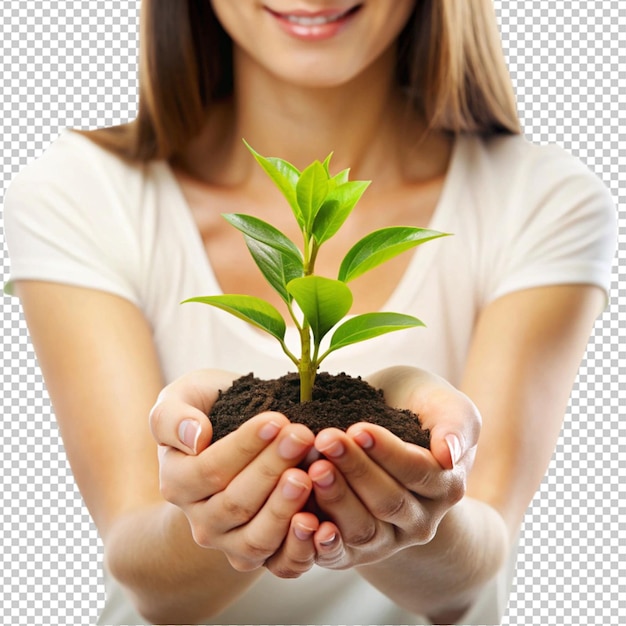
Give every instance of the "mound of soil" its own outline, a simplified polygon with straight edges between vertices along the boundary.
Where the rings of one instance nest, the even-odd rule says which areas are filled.
[[[382,391],[375,389],[365,381],[344,374],[332,375],[323,372],[317,375],[313,393],[313,400],[304,404],[299,402],[299,376],[294,372],[277,379],[265,380],[257,378],[251,373],[236,380],[228,390],[221,392],[209,416],[214,429],[213,442],[233,431],[244,422],[263,411],[275,411],[285,414],[293,423],[303,423],[316,434],[324,428],[333,427],[345,430],[352,424],[365,421],[382,426],[404,440],[429,449],[430,432],[423,428],[417,415],[407,410],[394,409],[385,403]]]

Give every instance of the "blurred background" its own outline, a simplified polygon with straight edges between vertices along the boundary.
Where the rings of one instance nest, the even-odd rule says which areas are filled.
[[[503,625],[590,625],[622,623],[626,610],[625,541],[626,511],[626,419],[626,283],[626,4],[619,0],[528,0],[494,1],[526,137],[537,143],[557,143],[581,159],[610,188],[620,217],[620,237],[610,306],[598,321],[574,389],[560,439],[548,473],[526,516],[521,539],[517,578]],[[0,481],[0,622],[4,624],[93,624],[105,600],[99,565],[103,549],[72,477],[17,300],[0,296],[0,408],[1,412]],[[92,128],[126,122],[135,116],[137,91],[138,1],[3,1],[0,11],[0,206],[7,186],[18,171],[40,155],[65,127]],[[1,282],[8,278],[9,264],[4,242],[0,207]]]

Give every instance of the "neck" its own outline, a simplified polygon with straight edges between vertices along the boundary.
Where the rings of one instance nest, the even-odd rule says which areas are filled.
[[[333,166],[338,169],[350,166],[354,174],[363,175],[383,145],[388,150],[395,144],[399,134],[397,129],[401,107],[401,99],[394,81],[394,49],[379,58],[373,65],[348,83],[330,87],[318,88],[284,83],[257,66],[242,59],[239,65],[235,90],[237,105],[235,135],[237,139],[244,137],[259,153],[283,157],[302,168],[315,159],[323,159],[333,151]]]
[[[321,88],[287,83],[253,62],[243,51],[235,49],[235,83],[233,99],[212,109],[205,131],[190,146],[179,165],[199,180],[229,185],[240,185],[254,179],[258,171],[243,144],[242,138],[261,154],[282,157],[301,169],[316,159],[322,160],[333,151],[331,168],[335,172],[350,166],[352,179],[387,178],[393,184],[409,154],[414,157],[414,150],[423,132],[422,123],[414,113],[409,113],[395,81],[395,50],[391,48],[363,72],[346,84]]]

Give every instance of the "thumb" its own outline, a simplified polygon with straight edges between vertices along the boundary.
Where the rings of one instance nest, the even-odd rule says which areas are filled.
[[[458,433],[450,432],[444,434],[443,431],[448,429],[441,428],[437,428],[437,432],[431,432],[431,452],[443,469],[453,469],[464,455],[465,447]]]
[[[466,395],[457,390],[458,400],[454,402],[454,406],[449,406],[430,429],[431,435],[431,452],[443,469],[453,469],[465,456],[468,452],[474,449],[477,444],[482,422],[482,418],[477,408]]]
[[[424,427],[430,429],[431,439],[430,449],[433,456],[443,469],[453,469],[477,444],[482,422],[478,409],[467,396],[441,377],[422,369],[406,366],[397,366],[378,371],[368,379],[372,385],[382,389],[387,403],[394,406],[409,408],[419,416]]]

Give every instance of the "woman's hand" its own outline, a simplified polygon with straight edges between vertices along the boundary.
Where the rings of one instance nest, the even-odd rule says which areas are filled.
[[[222,372],[206,370],[184,376],[164,389],[150,415],[151,430],[159,446],[160,488],[165,499],[181,508],[188,518],[195,541],[201,546],[223,551],[233,568],[239,571],[250,571],[265,565],[278,576],[295,577],[311,568],[314,561],[313,535],[318,529],[317,517],[303,511],[312,490],[311,478],[298,466],[312,448],[315,436],[302,424],[292,424],[281,414],[268,412],[259,414],[225,437],[210,445],[212,430],[207,414],[216,398],[218,389],[230,386],[233,377]]]
[[[236,431],[209,446],[212,430],[207,416],[220,388],[230,386],[234,376],[208,369],[190,374],[165,387],[150,415],[151,428],[159,447],[160,483],[163,496],[185,512],[197,544],[223,551],[234,569],[248,572],[263,565],[279,577],[295,577],[310,569],[314,561],[326,567],[345,568],[377,561],[407,546],[428,542],[448,509],[462,497],[480,426],[479,414],[465,396],[440,379],[415,368],[391,368],[375,376],[371,382],[384,390],[388,403],[413,409],[431,431],[432,452],[401,441],[386,430],[367,423],[355,425],[346,433],[330,428],[315,437],[305,426],[290,423],[284,415],[266,412],[251,419]],[[314,462],[306,472],[298,467],[314,445],[327,458]],[[304,510],[312,488],[315,492],[316,514]]]
[[[382,389],[389,404],[410,409],[419,414],[424,426],[431,429],[431,451],[404,442],[387,430],[368,423],[355,424],[345,433],[337,429],[326,429],[316,436],[315,448],[327,458],[312,463],[308,473],[313,483],[316,503],[325,519],[316,535],[334,536],[333,542],[315,540],[318,564],[329,568],[340,569],[379,561],[406,547],[427,543],[433,538],[443,517],[464,495],[467,477],[472,465],[481,424],[479,412],[466,397],[440,378],[414,368],[398,367],[379,372],[370,382]]]

